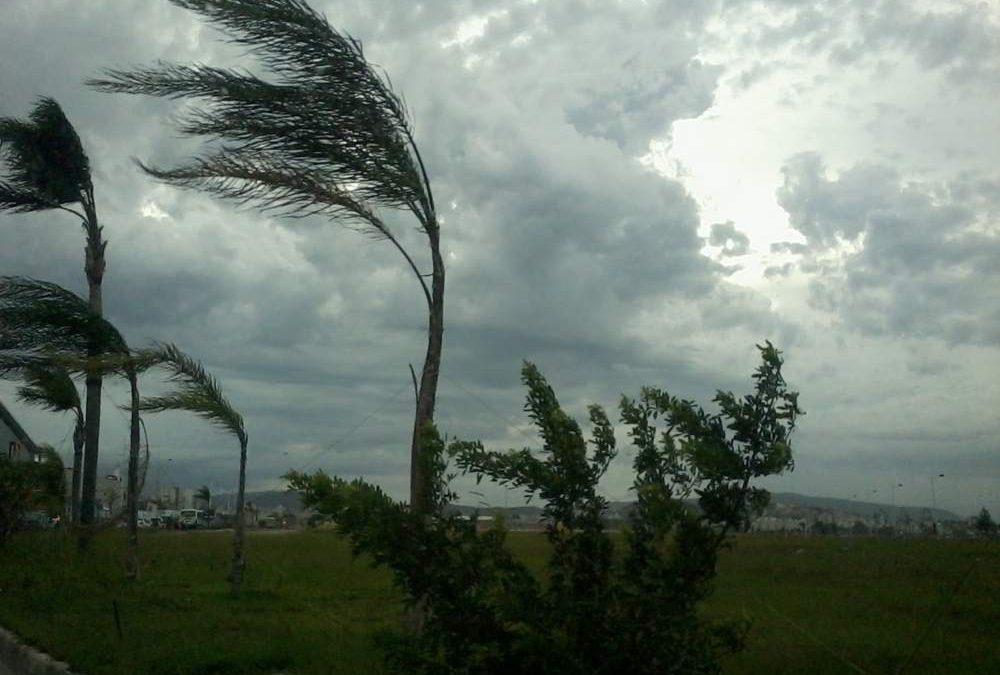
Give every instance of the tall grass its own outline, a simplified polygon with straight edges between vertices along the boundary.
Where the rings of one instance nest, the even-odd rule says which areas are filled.
[[[399,624],[401,598],[384,572],[351,557],[346,545],[330,532],[256,533],[248,541],[249,569],[244,594],[233,598],[225,581],[231,538],[223,533],[149,531],[143,536],[143,579],[128,585],[122,567],[124,539],[119,531],[106,533],[82,556],[70,539],[57,532],[25,534],[0,551],[0,623],[87,675],[254,673],[380,673],[375,634]],[[726,662],[727,673],[893,673],[912,656],[903,673],[1000,674],[1000,548],[975,541],[741,537],[722,557],[716,593],[705,611],[713,616],[750,616],[753,621],[748,650]],[[543,571],[547,545],[538,534],[513,533],[510,542],[535,570]]]

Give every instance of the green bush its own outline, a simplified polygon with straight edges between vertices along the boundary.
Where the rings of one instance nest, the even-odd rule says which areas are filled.
[[[528,389],[526,410],[538,428],[544,444],[540,453],[525,450],[502,453],[486,451],[481,443],[456,441],[446,446],[433,427],[426,430],[422,447],[434,516],[418,515],[362,480],[348,481],[321,473],[287,475],[292,488],[302,492],[305,505],[332,517],[355,550],[390,568],[423,622],[418,630],[387,635],[383,642],[390,670],[403,673],[495,674],[719,673],[718,656],[741,648],[745,625],[704,621],[697,609],[710,592],[718,552],[731,530],[744,527],[768,502],[768,492],[751,486],[752,479],[793,468],[789,438],[799,413],[796,393],[789,391],[781,375],[780,353],[769,343],[760,349],[763,362],[754,373],[754,393],[740,398],[722,391],[713,399],[721,411],[715,415],[655,388],[644,388],[637,399],[623,398],[619,409],[636,452],[634,461],[636,502],[619,552],[603,524],[607,501],[597,493],[597,486],[617,452],[614,430],[601,406],[588,409],[593,431],[588,444],[577,422],[562,410],[551,387],[531,363],[524,366],[521,377]],[[478,533],[475,522],[444,514],[443,509],[454,497],[448,487],[446,456],[450,456],[460,470],[523,490],[545,502],[546,535],[552,548],[545,580],[538,579],[507,549],[503,525]]]
[[[30,511],[44,511],[51,515],[61,514],[64,507],[65,484],[64,467],[59,457],[53,450],[45,449],[40,462],[30,462],[16,461],[0,456],[0,544],[4,543],[11,534],[23,523],[24,516]]]

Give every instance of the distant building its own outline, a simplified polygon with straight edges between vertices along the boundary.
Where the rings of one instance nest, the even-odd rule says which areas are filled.
[[[0,401],[0,452],[9,459],[15,461],[30,461],[37,462],[41,461],[42,455],[37,446],[5,406]]]
[[[162,487],[159,491],[157,498],[162,508],[181,509],[194,508],[194,491],[190,489],[182,488],[178,486],[170,486],[168,487]]]

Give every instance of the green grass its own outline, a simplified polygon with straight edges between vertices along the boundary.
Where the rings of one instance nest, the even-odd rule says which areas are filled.
[[[225,582],[231,542],[229,534],[149,532],[142,537],[143,577],[132,586],[123,581],[121,532],[104,534],[82,558],[71,541],[55,532],[18,537],[0,555],[0,623],[87,675],[251,673],[378,673],[380,660],[373,635],[398,623],[401,604],[388,574],[352,559],[345,544],[330,532],[250,535],[245,593],[232,598]],[[714,617],[750,617],[753,621],[748,650],[726,662],[728,673],[852,673],[892,673],[921,644],[906,673],[1000,673],[1000,548],[973,541],[767,538],[746,537],[722,557],[716,593],[705,612]],[[519,555],[540,569],[547,548],[541,535],[516,533],[511,540]],[[115,625],[116,606],[122,634]]]

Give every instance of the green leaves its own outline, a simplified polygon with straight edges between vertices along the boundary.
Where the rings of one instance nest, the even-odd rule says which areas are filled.
[[[54,365],[33,365],[23,369],[21,379],[24,383],[17,391],[18,399],[30,405],[35,405],[54,412],[74,412],[82,422],[83,412],[78,390],[67,369]]]
[[[89,162],[78,136],[57,102],[50,98],[40,98],[27,120],[0,117],[0,159],[4,169],[0,176],[0,211],[27,212],[55,208],[68,203],[80,202],[90,185]]]
[[[84,299],[56,284],[24,277],[0,276],[0,351],[10,357],[21,357],[30,360],[34,357],[53,355],[81,359],[93,354],[128,354],[128,346],[121,334],[112,324],[93,311]]]
[[[405,107],[384,76],[366,61],[360,43],[330,27],[324,17],[299,0],[171,0],[177,5],[196,12],[225,31],[232,42],[247,47],[268,72],[260,77],[246,71],[160,62],[151,68],[106,71],[106,77],[88,82],[100,91],[203,100],[206,105],[190,109],[177,123],[180,133],[216,140],[223,149],[209,152],[184,165],[170,168],[142,166],[151,175],[180,187],[204,190],[222,197],[297,216],[321,213],[336,219],[358,220],[372,234],[392,238],[376,210],[380,207],[411,209],[426,230],[437,229],[432,196],[413,140]]]
[[[505,548],[503,525],[478,533],[474,523],[448,515],[444,507],[453,497],[447,489],[445,443],[430,426],[422,444],[431,452],[426,466],[436,512],[430,516],[414,512],[367,483],[318,474],[289,474],[291,488],[302,492],[305,505],[332,516],[356,550],[391,568],[399,585],[422,604],[426,621],[423,632],[386,639],[389,669],[402,673],[552,673],[582,675],[719,673],[719,655],[740,649],[747,629],[743,625],[705,621],[698,605],[710,594],[717,553],[728,532],[765,507],[770,494],[750,484],[755,477],[785,470],[792,463],[789,436],[799,413],[796,393],[788,391],[780,372],[780,354],[768,344],[754,378],[754,393],[740,398],[722,391],[715,397],[721,412],[712,413],[657,388],[643,387],[638,398],[622,397],[619,408],[634,449],[635,497],[621,554],[615,555],[615,541],[605,530],[606,503],[597,485],[617,453],[615,431],[602,407],[588,408],[593,433],[587,442],[578,423],[562,409],[554,391],[533,363],[524,363],[521,376],[528,390],[525,407],[543,442],[537,450],[488,451],[479,441],[453,441],[446,448],[460,470],[520,489],[543,500],[550,556],[545,583],[539,581]],[[696,494],[699,509],[685,500]]]
[[[152,412],[178,410],[191,412],[228,431],[238,439],[242,447],[246,447],[248,440],[242,416],[235,410],[224,395],[218,381],[206,372],[201,364],[170,343],[157,343],[153,348],[138,351],[135,359],[145,367],[156,365],[165,369],[168,374],[168,380],[178,386],[175,390],[164,395],[141,399],[138,410]]]

